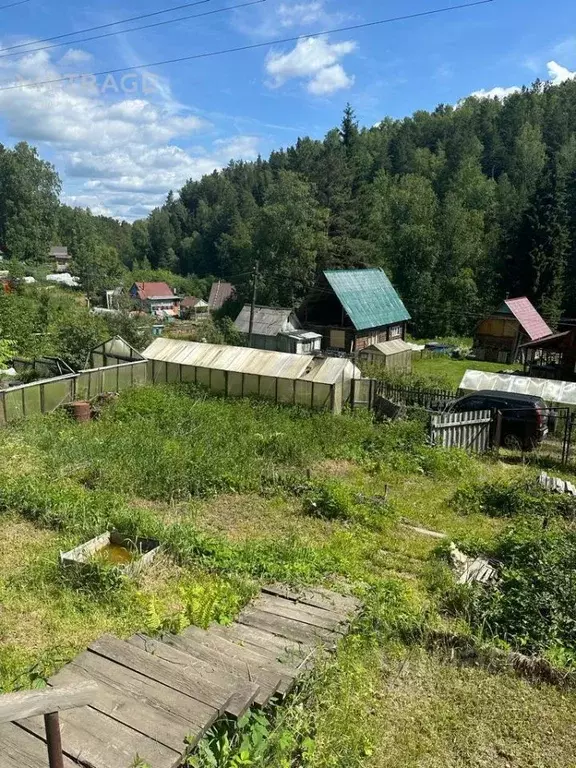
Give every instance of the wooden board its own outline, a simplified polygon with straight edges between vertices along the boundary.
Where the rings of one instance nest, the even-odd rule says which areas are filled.
[[[297,668],[286,663],[277,662],[254,646],[240,645],[232,639],[226,638],[212,630],[207,631],[191,626],[184,631],[182,637],[191,638],[200,643],[209,650],[213,649],[227,658],[232,658],[251,668],[263,669],[272,674],[280,677],[279,692],[286,693],[299,673]]]
[[[219,714],[217,709],[209,706],[185,694],[159,683],[87,650],[74,660],[70,666],[77,668],[98,682],[102,682],[124,693],[129,694],[165,713],[172,719],[191,731],[196,731],[199,737],[212,726]]]
[[[164,710],[156,708],[133,696],[123,694],[118,690],[104,683],[99,682],[91,707],[119,722],[147,736],[180,754],[184,753],[187,749],[187,736],[197,736],[198,728],[182,720],[169,715]],[[90,678],[89,673],[73,665],[69,664],[48,681],[53,685],[76,683]]]
[[[262,588],[263,593],[285,598],[307,605],[343,614],[346,616],[356,613],[360,607],[360,601],[353,597],[340,595],[321,588],[297,590],[289,588],[281,584],[271,584]]]
[[[129,645],[148,653],[154,657],[174,666],[175,669],[191,669],[195,675],[200,675],[205,684],[212,685],[217,689],[229,692],[228,699],[225,704],[225,713],[232,717],[238,718],[242,717],[254,702],[258,693],[258,684],[244,681],[239,682],[238,678],[225,671],[213,660],[208,663],[194,655],[180,650],[160,641],[137,633],[128,640]]]
[[[0,696],[0,723],[13,722],[17,720],[35,716],[56,713],[68,709],[84,706],[91,703],[91,698],[96,692],[96,687],[88,682],[81,680],[80,684],[64,685],[58,688],[10,693]]]
[[[181,754],[164,746],[91,708],[84,707],[79,709],[67,711],[60,716],[60,722],[63,750],[67,756],[93,768],[129,768],[138,756],[153,768],[174,768],[181,760]],[[43,718],[31,718],[18,723],[25,729],[41,737],[45,734]]]
[[[43,740],[31,734],[13,723],[0,724],[0,768],[46,768],[48,764],[48,756],[46,744]],[[64,761],[64,768],[77,768],[79,767],[65,756]]]
[[[260,653],[279,663],[287,662],[290,666],[298,668],[313,650],[313,646],[304,644],[279,637],[267,631],[237,623],[226,627],[211,624],[210,631],[234,642],[253,647]]]
[[[328,630],[307,625],[293,619],[286,618],[261,611],[255,608],[247,608],[240,615],[237,622],[263,630],[284,638],[314,646],[321,645],[334,646],[339,636]]]
[[[208,647],[190,636],[180,636],[170,635],[162,638],[164,642],[183,652],[188,653],[204,661],[210,661],[218,665],[223,671],[234,676],[240,680],[257,683],[259,689],[254,700],[259,707],[265,707],[276,694],[282,681],[280,675],[272,673],[254,664],[245,663],[232,654],[225,654],[213,647]]]
[[[262,596],[255,602],[254,607],[261,611],[284,617],[293,619],[312,626],[322,628],[344,634],[346,626],[345,621],[341,616],[327,611],[323,609],[298,603],[287,599],[271,596]]]
[[[195,673],[192,666],[191,659],[182,664],[173,664],[152,655],[141,649],[117,639],[109,635],[104,635],[90,646],[90,650],[121,665],[200,701],[218,710],[220,714],[224,713],[226,705],[235,691],[230,688],[222,688],[213,683],[206,681],[201,674]]]

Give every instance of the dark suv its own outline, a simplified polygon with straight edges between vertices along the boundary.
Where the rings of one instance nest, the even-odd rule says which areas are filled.
[[[536,396],[486,390],[477,392],[461,398],[448,405],[447,412],[477,411],[486,410],[498,411],[502,413],[502,421],[500,445],[510,448],[528,451],[532,450],[542,443],[548,434],[549,409],[541,398]]]

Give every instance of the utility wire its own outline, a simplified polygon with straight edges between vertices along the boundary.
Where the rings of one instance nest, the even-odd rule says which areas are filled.
[[[478,0],[474,2],[439,8],[428,11],[384,19],[302,35],[242,46],[158,61],[131,67],[124,67],[96,72],[79,74],[78,77],[94,77],[117,74],[123,72],[149,68],[220,56],[228,54],[253,50],[269,47],[275,45],[295,42],[340,33],[370,28],[396,22],[431,16],[493,3],[496,0]],[[70,77],[62,77],[49,80],[26,83],[21,83],[0,87],[0,91],[59,84],[63,82],[69,82]]]
[[[146,14],[142,14],[114,22],[99,25],[72,32],[57,35],[35,41],[37,43],[44,43],[69,37],[87,33],[127,23],[157,16],[175,11],[208,3],[213,0],[195,0],[194,2],[190,2],[169,8],[160,10]],[[22,43],[2,49],[5,51],[10,51],[26,47],[34,43]],[[25,2],[29,2],[29,0],[22,0],[12,4],[15,5]]]
[[[149,29],[172,24],[183,21],[228,12],[233,10],[267,2],[267,0],[253,0],[237,5],[229,6],[197,14],[192,14],[136,27],[106,33],[77,40],[61,42],[24,51],[16,51],[0,54],[0,59],[8,57],[23,56],[37,52],[107,38],[118,35],[136,31]]]
[[[9,4],[1,6],[0,5],[0,10],[8,9],[17,6],[30,2],[30,0],[18,0],[17,2],[13,2]]]

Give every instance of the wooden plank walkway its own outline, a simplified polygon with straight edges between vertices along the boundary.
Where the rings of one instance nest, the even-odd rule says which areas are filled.
[[[60,719],[66,768],[129,768],[139,759],[152,768],[176,768],[218,718],[223,715],[239,718],[253,705],[266,706],[272,698],[286,696],[304,671],[313,664],[317,653],[333,649],[349,627],[360,606],[358,600],[321,589],[313,589],[295,592],[281,585],[269,585],[240,615],[237,622],[229,626],[213,625],[206,631],[192,626],[179,635],[167,634],[158,639],[137,633],[126,642],[105,634],[48,681],[53,688],[89,680],[97,683],[98,690],[90,706],[63,712]],[[8,768],[47,768],[47,758],[43,719],[36,717],[0,726],[0,766]]]

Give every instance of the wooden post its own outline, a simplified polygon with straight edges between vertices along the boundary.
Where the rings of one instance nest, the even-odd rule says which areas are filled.
[[[257,260],[254,268],[253,275],[253,289],[251,306],[250,313],[249,329],[248,340],[248,346],[252,348],[253,338],[253,331],[255,311],[257,295],[257,289],[259,273],[259,261]]]
[[[64,764],[59,719],[59,714],[57,712],[46,714],[44,717],[48,754],[49,768],[64,768]]]

